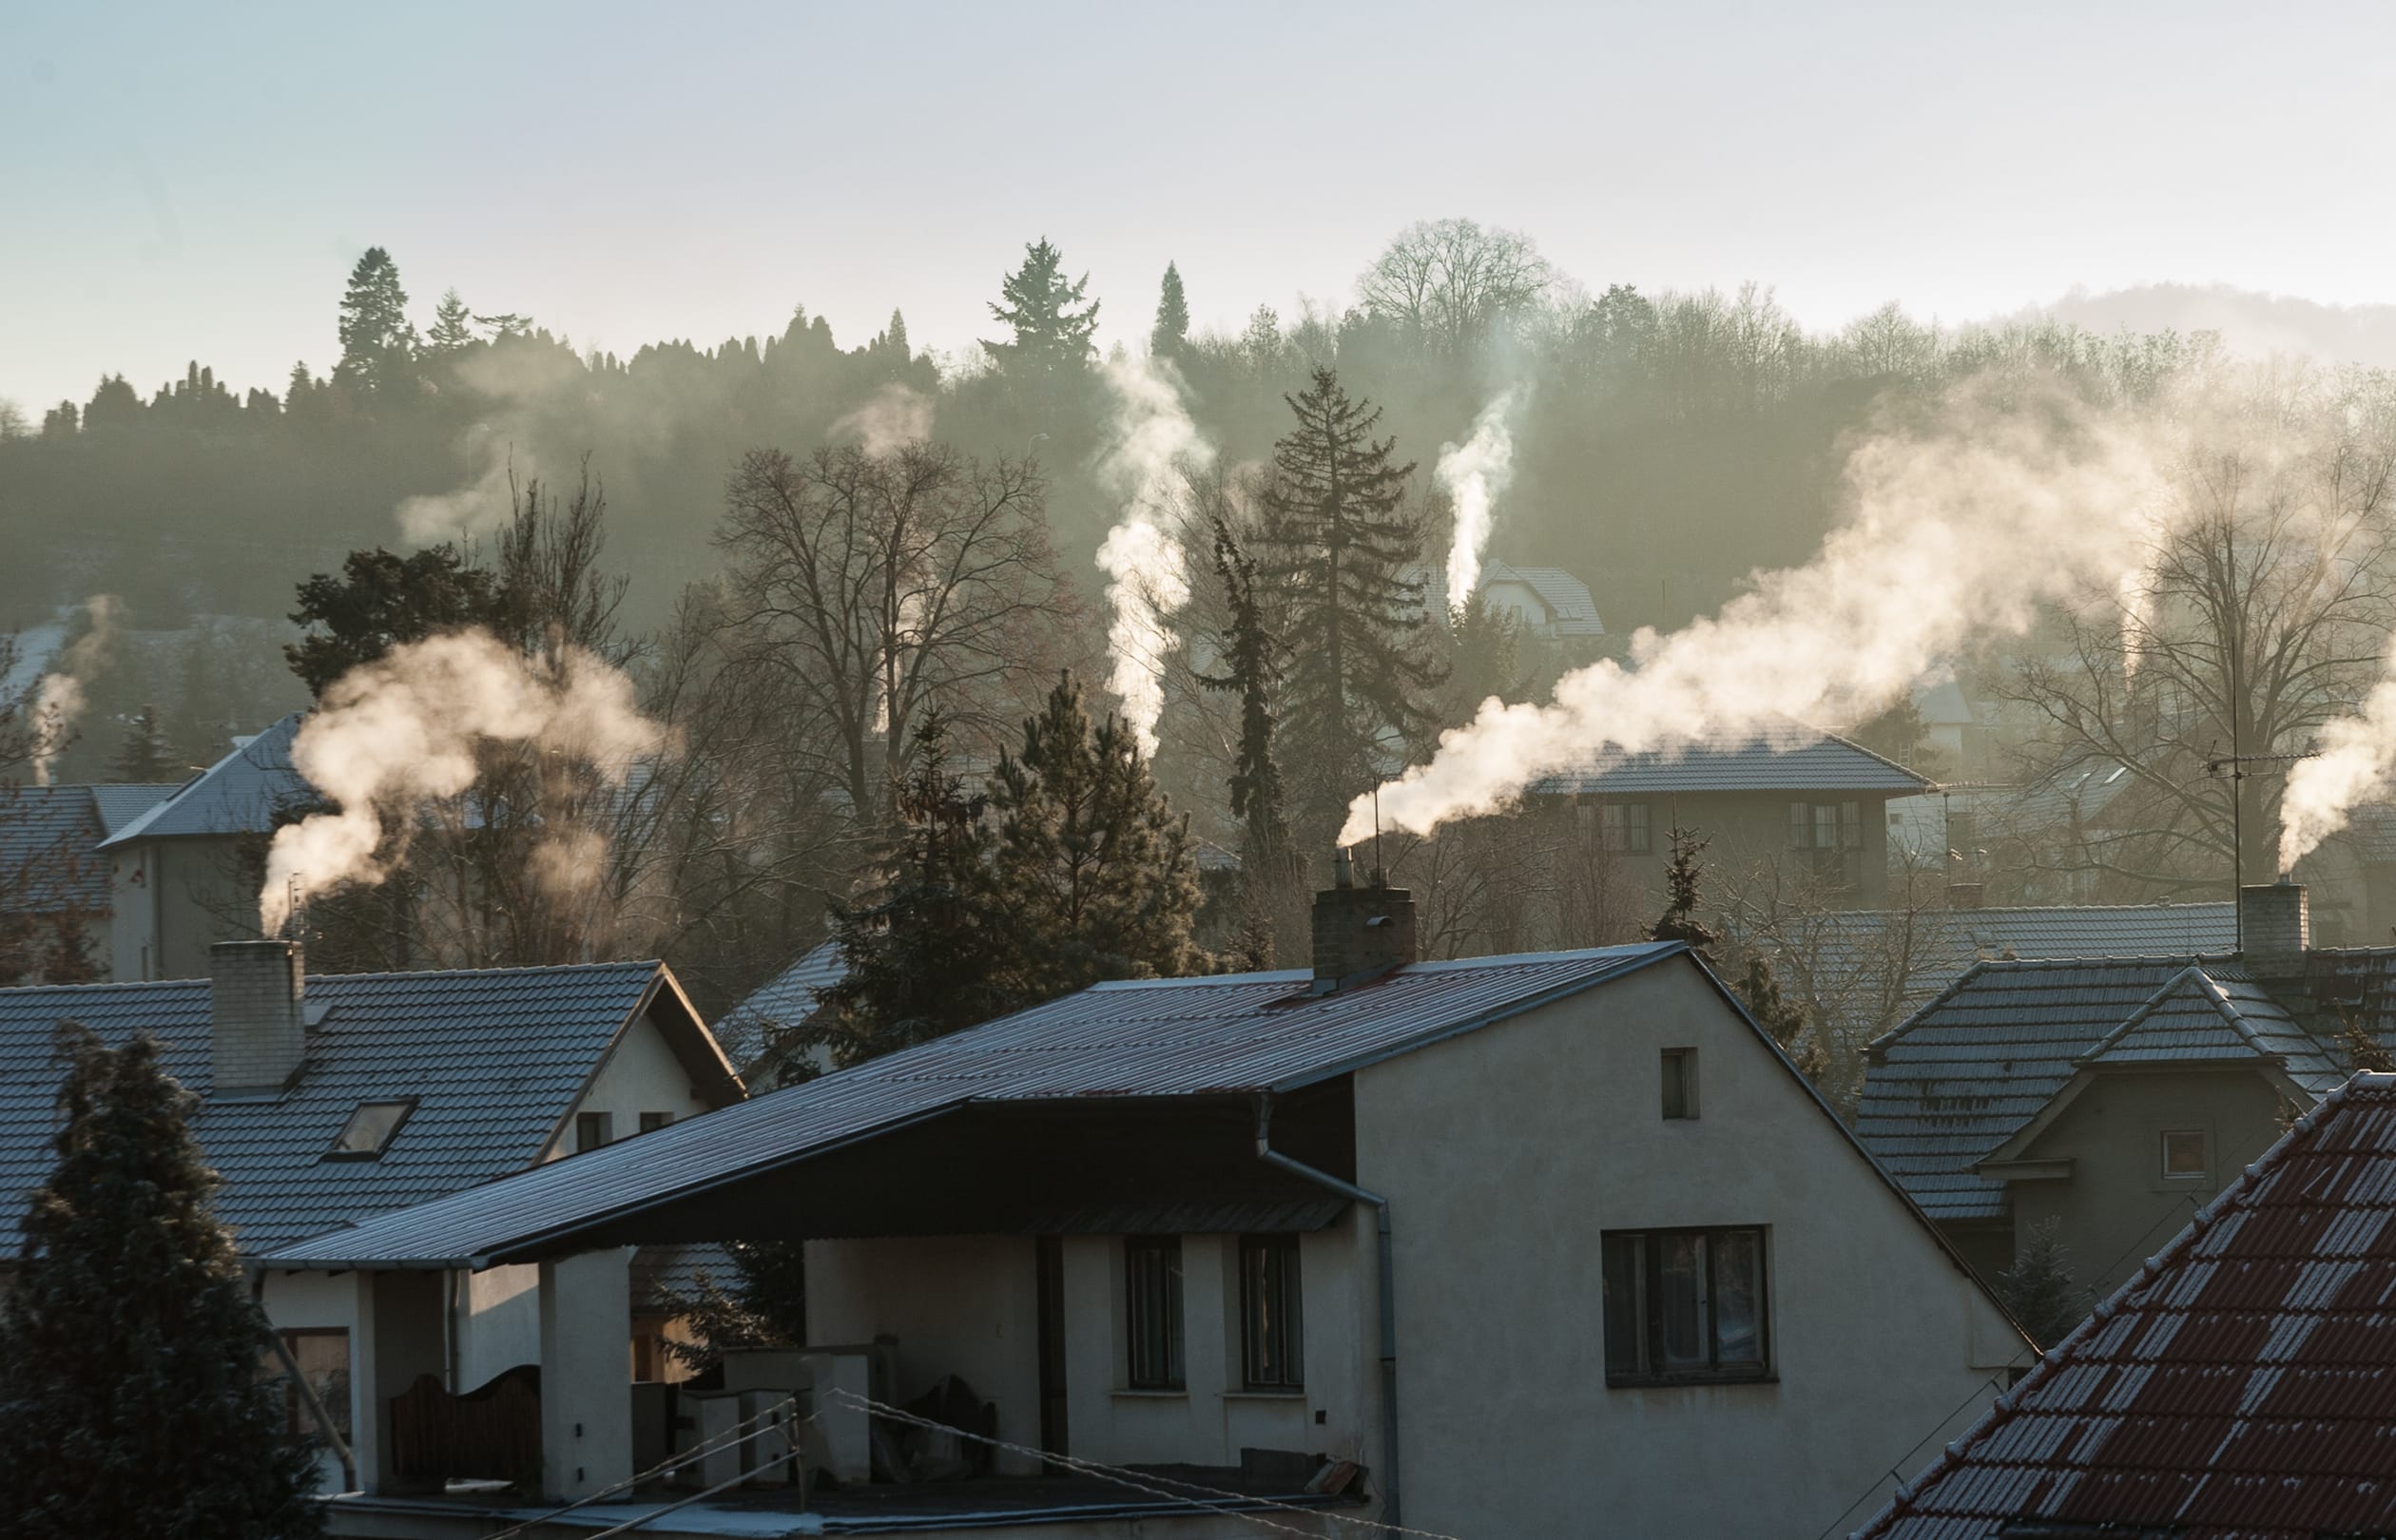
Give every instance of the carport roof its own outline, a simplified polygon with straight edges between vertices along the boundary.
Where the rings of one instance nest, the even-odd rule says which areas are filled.
[[[1103,983],[1023,1012],[705,1115],[285,1248],[270,1261],[296,1268],[479,1266],[570,1248],[573,1239],[621,1220],[976,1105],[1246,1097],[1297,1090],[1580,991],[1687,951],[1679,942],[1414,964],[1360,987],[1316,995],[1307,971]]]

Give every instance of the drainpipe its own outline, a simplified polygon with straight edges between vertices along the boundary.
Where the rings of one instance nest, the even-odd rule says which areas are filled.
[[[280,1333],[266,1319],[261,1299],[266,1271],[262,1266],[252,1269],[253,1299],[258,1307],[266,1338],[327,1442],[337,1455],[343,1472],[345,1491],[358,1491],[356,1462],[349,1447],[338,1433],[329,1414],[298,1365]]]
[[[1382,1523],[1393,1528],[1401,1524],[1394,1275],[1390,1200],[1270,1148],[1268,1132],[1273,1101],[1268,1093],[1257,1099],[1255,1147],[1259,1160],[1356,1203],[1373,1206],[1377,1216],[1382,1416],[1385,1466],[1382,1477],[1383,1500]]]

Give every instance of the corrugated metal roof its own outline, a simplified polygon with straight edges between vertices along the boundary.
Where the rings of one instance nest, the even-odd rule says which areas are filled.
[[[2396,1533],[2396,1075],[2360,1074],[2306,1118],[1929,1468],[1860,1533],[1866,1540],[1981,1540],[2016,1522],[2084,1527],[2087,1533],[2168,1533],[2179,1540],[2299,1540]]]
[[[444,1265],[551,1244],[610,1219],[795,1162],[971,1104],[1249,1095],[1307,1086],[1592,986],[1687,951],[1675,942],[1413,965],[1361,987],[1318,996],[1305,971],[1099,984],[1051,1003],[645,1135],[637,1147],[613,1145],[285,1250],[276,1260],[299,1265]]]
[[[319,794],[291,763],[290,749],[303,716],[293,712],[240,744],[206,771],[113,834],[103,846],[145,838],[198,837],[271,831],[279,810],[320,801]]]
[[[1919,793],[1933,784],[1929,780],[1839,736],[1794,722],[1780,722],[1749,731],[1696,735],[1654,750],[1627,754],[1597,746],[1582,763],[1536,781],[1533,789],[1540,794],[1620,797],[1671,793],[1767,791]]]
[[[325,1014],[309,1035],[307,1065],[296,1086],[277,1100],[204,1101],[194,1129],[208,1159],[224,1179],[217,1208],[253,1254],[389,1210],[407,1207],[522,1168],[534,1160],[615,1037],[663,972],[653,961],[550,968],[309,977],[306,998]],[[162,1042],[167,1069],[204,1099],[209,1089],[210,983],[203,980],[0,990],[0,1233],[14,1234],[30,1192],[49,1171],[58,1072],[51,1054],[59,1023],[76,1020],[114,1044],[146,1030]],[[321,1159],[359,1103],[414,1096],[419,1102],[378,1161]]]

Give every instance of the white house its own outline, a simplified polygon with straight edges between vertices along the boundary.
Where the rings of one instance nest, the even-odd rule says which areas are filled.
[[[97,848],[179,789],[169,784],[108,783],[39,786],[0,785],[0,924],[31,922],[34,961],[47,952],[56,958],[59,949],[80,943],[84,961],[103,976],[112,968],[113,895],[108,861]]]
[[[217,1204],[246,1258],[525,1169],[665,1127],[739,1100],[743,1088],[668,972],[655,961],[469,972],[304,977],[300,948],[282,940],[220,943],[207,979],[0,991],[0,1228],[11,1233],[52,1161],[55,1031],[75,1021],[114,1043],[146,1031],[162,1042],[166,1068],[202,1098],[193,1131],[223,1182]],[[261,1275],[264,1310],[346,1441],[382,1415],[364,1374],[377,1349],[365,1277],[274,1272]],[[541,1356],[534,1295],[538,1270],[528,1265],[405,1280],[435,1303],[433,1373],[449,1390],[471,1390]],[[619,1367],[636,1351],[628,1299],[625,1316],[587,1326],[611,1343]]]
[[[2033,1352],[2006,1313],[1698,960],[1678,943],[1418,964],[1406,893],[1343,883],[1319,895],[1314,970],[1109,984],[604,1150],[282,1249],[272,1265],[357,1280],[382,1339],[419,1339],[420,1302],[383,1290],[409,1270],[540,1265],[545,1496],[604,1500],[610,1522],[660,1500],[634,1490],[623,1361],[579,1343],[574,1312],[621,1300],[628,1247],[676,1241],[807,1239],[809,1336],[824,1347],[872,1343],[885,1404],[912,1402],[954,1376],[964,1406],[986,1402],[989,1471],[1026,1478],[1065,1454],[1076,1477],[807,1492],[807,1533],[940,1530],[973,1537],[1034,1520],[1058,1537],[1248,1534],[1246,1504],[1304,1533],[1332,1533],[1352,1517],[1465,1536],[1620,1534],[1806,1537],[1868,1515],[1890,1479],[1968,1425]],[[370,1492],[332,1505],[337,1533],[475,1534],[518,1509],[458,1511]],[[854,1394],[793,1361],[827,1439],[862,1415]],[[645,1533],[703,1532],[707,1503],[660,1515]],[[403,1357],[375,1369],[387,1395],[415,1367]]]

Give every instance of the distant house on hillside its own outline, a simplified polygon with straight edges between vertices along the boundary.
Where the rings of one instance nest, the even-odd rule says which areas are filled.
[[[1587,584],[1561,568],[1518,566],[1493,560],[1482,567],[1477,591],[1495,614],[1513,623],[1525,637],[1545,641],[1571,641],[1592,649],[1608,635]],[[1448,592],[1445,570],[1425,567],[1410,574],[1424,583],[1424,607],[1430,617],[1444,617],[1457,600]]]
[[[108,976],[112,959],[114,895],[102,844],[176,791],[175,786],[157,784],[0,786],[0,977],[6,977],[9,956],[20,956],[28,972],[54,972],[45,962],[82,963],[101,977]],[[80,958],[54,958],[61,948],[80,949]]]
[[[716,1035],[752,1086],[771,1087],[831,1068],[827,1054],[791,1046],[785,1034],[806,1023],[823,1005],[826,993],[847,974],[846,962],[837,940],[825,940],[810,949],[725,1013],[716,1025]]]

